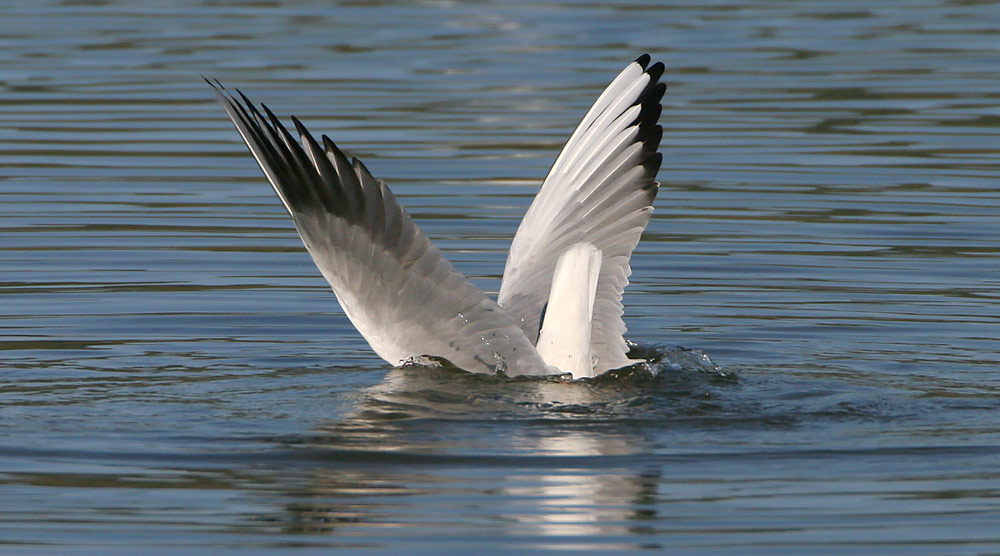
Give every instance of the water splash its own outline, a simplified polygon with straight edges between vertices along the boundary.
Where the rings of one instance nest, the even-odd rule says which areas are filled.
[[[495,352],[493,353],[496,363],[494,370],[494,374],[501,374],[506,375],[508,370],[508,366],[505,359],[499,353]]]
[[[735,378],[735,373],[724,369],[713,361],[711,357],[702,350],[678,346],[646,345],[628,341],[629,350],[628,357],[634,359],[642,359],[646,361],[638,366],[644,366],[646,370],[654,375],[665,372],[698,372],[707,373],[725,378]]]

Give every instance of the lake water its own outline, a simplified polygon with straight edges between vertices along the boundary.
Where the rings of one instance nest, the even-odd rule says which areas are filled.
[[[691,554],[1000,554],[1000,3],[988,1],[734,3],[302,2],[6,1],[0,11],[0,548],[3,554],[325,553],[336,547],[361,553],[430,554],[662,551]],[[332,137],[386,179],[422,228],[475,283],[495,294],[513,231],[564,140],[601,89],[627,63],[646,50],[665,63],[663,166],[655,215],[632,261],[634,273],[625,298],[629,337],[669,360],[655,374],[623,373],[593,381],[511,380],[421,368],[391,369],[369,350],[344,316],[278,202],[199,73],[214,77]]]

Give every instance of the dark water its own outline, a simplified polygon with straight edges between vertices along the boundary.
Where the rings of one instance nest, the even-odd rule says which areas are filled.
[[[0,17],[0,554],[69,554],[329,552],[333,548],[390,554],[670,551],[703,554],[997,554],[1000,550],[1000,9],[995,1],[664,3],[103,2],[5,1]],[[508,380],[428,369],[389,369],[360,340],[302,248],[293,228],[199,74],[213,76],[330,135],[388,181],[423,228],[476,283],[495,293],[512,233],[564,139],[608,79],[643,50],[666,63],[662,187],[653,221],[635,257],[625,309],[631,338],[645,345],[682,346],[710,355],[720,371],[681,348],[663,348],[659,375],[625,373],[589,382]]]

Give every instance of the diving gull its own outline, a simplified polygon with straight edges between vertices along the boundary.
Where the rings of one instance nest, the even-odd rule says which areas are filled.
[[[383,180],[375,178],[358,158],[348,158],[326,135],[318,142],[295,117],[291,117],[298,141],[265,105],[257,107],[241,92],[231,93],[217,82],[211,83],[228,114],[285,207],[315,264],[330,284],[347,317],[379,356],[395,366],[416,360],[446,363],[471,372],[528,375],[570,374],[575,378],[591,377],[640,362],[627,357],[622,297],[631,269],[628,261],[649,221],[659,183],[654,180],[662,159],[658,149],[663,131],[658,122],[665,85],[659,81],[665,67],[644,54],[626,67],[600,95],[561,151],[514,236],[496,302],[458,272],[408,215]]]

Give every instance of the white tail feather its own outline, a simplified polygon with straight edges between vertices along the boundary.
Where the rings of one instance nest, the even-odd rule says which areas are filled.
[[[563,372],[571,373],[574,378],[591,377],[595,374],[591,353],[591,330],[594,304],[602,258],[602,252],[590,243],[576,243],[561,254],[556,265],[544,318],[536,347],[543,360]]]

